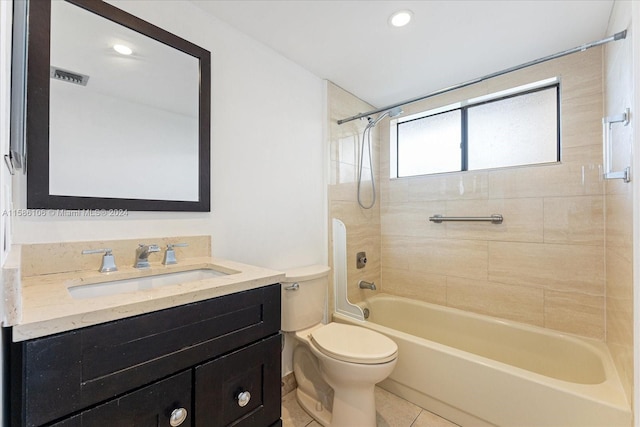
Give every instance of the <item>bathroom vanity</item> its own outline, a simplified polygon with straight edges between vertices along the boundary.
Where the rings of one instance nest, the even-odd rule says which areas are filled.
[[[265,287],[54,335],[12,344],[10,352],[12,380],[12,426],[39,426],[58,420],[53,426],[80,427],[112,425],[137,427],[162,425],[211,426],[241,425],[266,427],[276,424],[280,417],[280,285]],[[185,415],[184,423],[178,424],[181,414]]]
[[[30,426],[83,427],[111,425],[136,427],[157,426],[244,426],[267,427],[281,425],[280,368],[281,337],[280,332],[280,273],[256,267],[220,260],[195,258],[169,268],[155,266],[141,273],[125,267],[114,276],[118,278],[134,275],[166,275],[168,271],[199,269],[213,265],[230,273],[218,277],[113,295],[74,298],[69,289],[80,280],[68,278],[84,274],[81,281],[90,283],[106,278],[102,273],[58,273],[23,278],[20,288],[21,306],[12,328],[6,330],[13,341],[7,344],[10,367],[10,426]],[[108,286],[116,281],[92,283]]]

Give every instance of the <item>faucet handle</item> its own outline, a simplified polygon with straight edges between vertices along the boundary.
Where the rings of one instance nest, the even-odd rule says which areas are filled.
[[[186,247],[189,245],[185,243],[175,243],[173,244],[167,244],[167,247],[165,251],[164,258],[162,263],[165,265],[177,264],[177,260],[175,254],[174,247]]]
[[[159,246],[156,244],[150,244],[148,245],[143,243],[139,243],[139,248],[147,248],[147,252],[149,253],[158,252],[161,250]]]
[[[91,254],[102,253],[109,254],[109,256],[112,252],[112,249],[108,248],[105,248],[101,249],[96,249],[84,250],[83,249],[82,254]]]
[[[169,250],[173,248],[174,247],[186,247],[189,245],[186,243],[169,243],[171,244],[167,244],[167,250]]]
[[[112,253],[112,249],[108,248],[99,249],[83,250],[81,254],[89,254],[104,253],[101,266],[98,271],[102,273],[117,271],[117,267],[115,263],[115,259]]]

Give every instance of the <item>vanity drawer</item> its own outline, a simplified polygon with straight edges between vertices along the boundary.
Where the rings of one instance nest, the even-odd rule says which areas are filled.
[[[177,421],[183,417],[179,414],[187,415],[179,426],[186,427],[192,426],[191,401],[192,378],[191,371],[186,371],[115,399],[95,407],[63,421],[54,424],[49,427],[102,427],[106,426],[129,427],[150,427],[169,426],[172,414]]]
[[[250,427],[263,427],[272,425],[280,419],[281,413],[280,383],[281,379],[281,366],[280,362],[281,346],[281,337],[276,335],[202,365],[195,367],[195,427],[223,426]]]
[[[12,372],[12,426],[39,426],[92,405],[109,400],[130,390],[213,359],[278,332],[280,327],[280,284],[264,287],[85,328],[56,335],[13,344],[11,348]]]

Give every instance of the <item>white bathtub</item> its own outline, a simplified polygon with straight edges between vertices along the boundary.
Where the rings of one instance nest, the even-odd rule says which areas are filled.
[[[334,321],[354,324],[378,331],[392,338],[399,346],[399,357],[394,373],[379,386],[465,427],[493,425],[512,427],[518,426],[593,427],[632,426],[631,411],[607,348],[603,343],[545,329],[389,295],[379,294],[367,300],[363,306],[371,311],[368,321],[363,322],[335,313]]]

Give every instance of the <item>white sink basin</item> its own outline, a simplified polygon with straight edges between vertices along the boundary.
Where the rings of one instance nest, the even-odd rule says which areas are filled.
[[[207,268],[193,270],[161,274],[135,278],[110,281],[92,284],[77,285],[69,287],[68,290],[71,296],[76,299],[82,299],[105,296],[151,289],[212,278],[228,275],[229,273]]]

